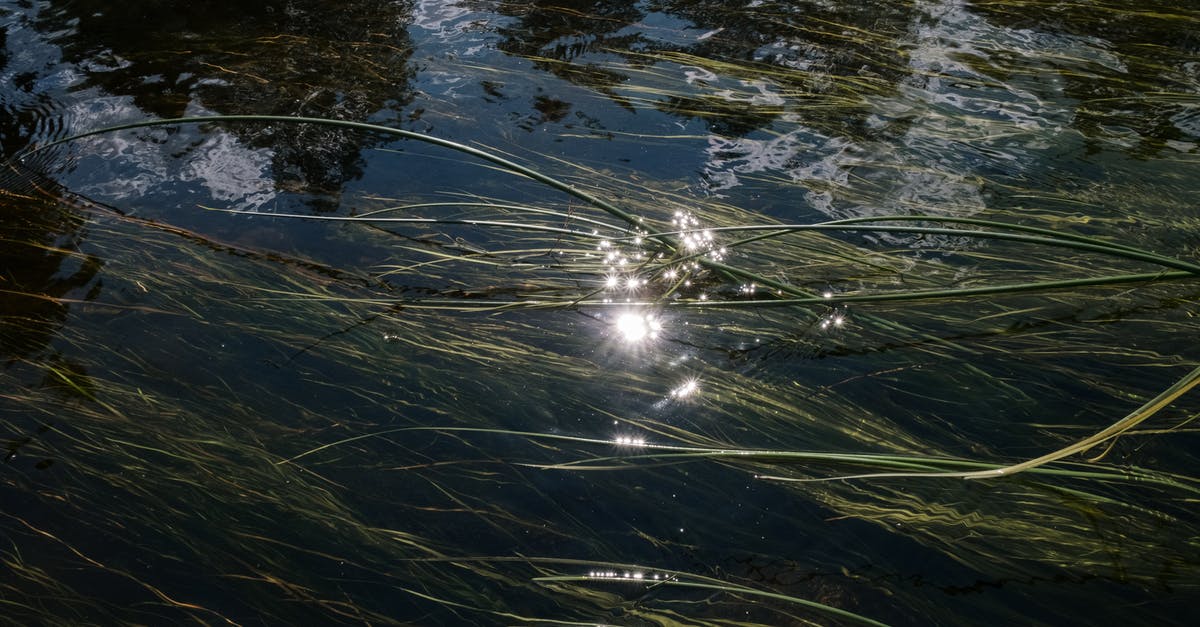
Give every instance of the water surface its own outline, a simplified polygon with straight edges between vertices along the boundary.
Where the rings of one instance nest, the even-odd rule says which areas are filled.
[[[1200,12],[1182,3],[1006,1],[766,2],[301,1],[250,3],[0,1],[0,240],[0,377],[2,616],[15,624],[623,624],[1184,624],[1200,583],[1193,391],[1119,438],[1036,472],[991,481],[943,477],[838,478],[880,472],[883,455],[932,473],[940,460],[998,466],[1036,457],[1085,438],[1128,415],[1199,366],[1195,278],[890,302],[841,302],[842,297],[1162,272],[1163,266],[1097,252],[942,232],[864,231],[801,233],[752,242],[722,228],[900,215],[984,219],[1083,236],[1200,264]],[[519,163],[618,206],[631,220],[467,154],[410,139],[313,124],[234,122],[161,126],[93,135],[31,153],[31,149],[91,129],[152,118],[240,114],[317,117],[377,124],[461,143]],[[829,301],[773,307],[786,291]],[[427,222],[341,221],[372,214]]]

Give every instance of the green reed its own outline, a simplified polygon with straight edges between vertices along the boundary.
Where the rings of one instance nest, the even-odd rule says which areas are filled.
[[[6,429],[31,435],[20,457],[58,459],[70,477],[63,488],[42,483],[34,469],[5,478],[77,519],[77,530],[4,513],[21,538],[2,554],[15,582],[1,595],[27,607],[62,599],[80,616],[111,611],[68,571],[140,591],[145,621],[237,622],[179,583],[161,583],[135,563],[90,558],[89,538],[103,537],[182,580],[201,572],[205,583],[283,623],[311,620],[312,612],[348,622],[395,622],[395,602],[359,592],[336,593],[330,582],[367,581],[442,620],[593,625],[598,617],[661,624],[728,624],[728,615],[756,612],[745,624],[839,621],[879,624],[851,598],[818,599],[831,588],[850,588],[918,615],[956,616],[906,586],[854,570],[822,575],[823,561],[798,556],[792,568],[824,583],[756,581],[753,571],[669,567],[690,554],[698,564],[736,550],[764,559],[789,548],[761,545],[752,529],[722,522],[745,482],[821,508],[832,536],[840,519],[856,519],[908,539],[960,565],[1002,580],[1029,573],[1195,588],[1194,478],[1187,451],[1172,451],[1171,438],[1190,434],[1199,369],[1179,339],[1193,336],[1196,266],[1185,249],[1169,255],[1124,241],[1114,220],[1081,221],[1051,208],[1024,219],[895,213],[812,224],[774,224],[749,209],[625,179],[614,170],[545,159],[545,171],[499,151],[381,126],[318,118],[211,116],[143,121],[86,132],[35,148],[24,156],[98,135],[164,126],[310,124],[424,143],[475,159],[564,195],[525,204],[458,191],[423,200],[373,199],[331,215],[252,215],[284,233],[299,221],[326,224],[337,250],[379,252],[366,267],[185,230],[165,220],[122,215],[65,193],[27,202],[87,216],[89,248],[106,257],[102,298],[42,297],[72,312],[51,353],[23,358],[3,372]],[[839,113],[888,90],[870,77],[841,76],[820,97],[797,88],[788,101]],[[631,541],[577,507],[577,497],[667,519],[628,523],[627,533],[664,564],[629,558]],[[653,58],[746,78],[796,81],[793,70],[661,51]],[[854,233],[962,238],[939,257],[898,244],[856,244]],[[680,90],[649,65],[624,89],[647,106]],[[629,343],[620,337],[620,313],[629,309],[663,318],[658,338]],[[848,548],[835,559],[912,573],[912,566]],[[1125,460],[1122,453],[1157,444],[1165,460]],[[614,272],[603,251],[619,249],[628,269]],[[141,548],[147,538],[174,541],[161,555]],[[689,250],[686,238],[700,232],[717,242]],[[513,546],[514,556],[487,556],[481,546]],[[713,115],[702,99],[680,104],[698,115]],[[660,497],[674,492],[694,498],[665,508]],[[59,569],[33,558],[40,550],[70,566]],[[677,229],[676,212],[694,215],[698,225]],[[480,244],[453,239],[460,230],[480,234]],[[671,534],[684,519],[695,536]],[[204,208],[238,220],[245,212]]]

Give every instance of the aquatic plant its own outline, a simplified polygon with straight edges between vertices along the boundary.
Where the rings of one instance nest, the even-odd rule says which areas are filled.
[[[367,207],[347,215],[261,212],[205,206],[194,211],[284,225],[301,221],[340,226],[347,246],[387,253],[388,261],[366,271],[231,244],[154,219],[115,213],[76,197],[74,209],[105,216],[90,237],[115,265],[107,280],[131,286],[134,302],[88,305],[155,319],[163,331],[182,319],[224,329],[225,341],[254,346],[268,364],[305,363],[303,379],[333,396],[316,402],[276,397],[269,381],[228,382],[218,366],[193,369],[179,393],[209,398],[203,415],[160,393],[148,397],[145,376],[160,368],[142,357],[122,367],[104,350],[85,366],[88,384],[66,369],[51,369],[67,390],[9,398],[32,416],[58,404],[78,415],[69,425],[48,426],[62,455],[87,458],[106,488],[162,501],[132,478],[148,471],[174,480],[182,489],[162,506],[174,522],[150,523],[141,533],[168,534],[204,502],[219,509],[246,499],[279,513],[234,523],[224,550],[206,545],[206,569],[301,592],[308,584],[278,579],[290,555],[352,563],[386,582],[394,577],[366,552],[350,559],[321,549],[276,544],[267,521],[283,515],[386,556],[399,550],[422,587],[393,583],[432,608],[465,610],[464,598],[478,599],[472,610],[526,622],[535,618],[488,607],[468,587],[502,585],[508,598],[552,590],[559,616],[622,603],[605,585],[638,585],[656,593],[708,590],[760,603],[768,614],[795,604],[831,618],[878,624],[859,613],[743,583],[678,570],[547,555],[497,558],[462,554],[425,522],[402,530],[351,516],[355,495],[345,481],[362,473],[416,473],[425,497],[386,504],[401,510],[459,507],[502,535],[535,522],[487,504],[469,485],[522,481],[534,500],[549,499],[524,472],[650,472],[665,486],[680,481],[674,470],[700,463],[715,464],[792,489],[847,516],[910,526],[915,537],[969,565],[999,561],[1015,571],[1043,554],[1075,553],[1073,569],[1106,567],[1081,556],[1094,539],[1071,521],[1079,506],[1110,516],[1149,516],[1122,531],[1126,543],[1153,543],[1179,511],[1142,509],[1127,492],[1134,489],[1194,499],[1196,479],[1147,468],[1063,459],[1131,434],[1200,382],[1199,367],[1106,429],[1024,462],[978,450],[969,431],[920,437],[890,413],[901,405],[849,405],[835,390],[921,368],[908,353],[873,374],[835,368],[795,399],[783,395],[770,373],[752,366],[765,353],[778,365],[832,355],[887,354],[901,345],[933,360],[964,359],[962,374],[937,377],[1018,398],[1024,383],[985,360],[972,366],[982,336],[1001,352],[1031,355],[1052,332],[1057,353],[1094,352],[1093,333],[1070,324],[1039,333],[1011,335],[991,320],[1028,320],[1066,298],[1135,311],[1145,299],[1180,302],[1167,285],[1200,275],[1198,265],[1099,236],[979,217],[895,214],[808,224],[746,223],[731,206],[641,200],[635,208],[618,207],[575,181],[545,174],[491,150],[384,127],[333,120],[263,116],[210,116],[138,122],[86,132],[30,149],[18,162],[104,134],[183,125],[324,125],[427,143],[477,158],[508,174],[528,178],[594,208],[596,214],[556,202],[524,203],[474,195]],[[714,364],[719,353],[751,366],[702,371],[665,394],[642,365],[608,376],[571,333],[537,325],[530,316],[583,312],[628,346],[676,342]],[[511,394],[457,372],[464,362],[540,378],[547,389],[521,393],[521,404],[542,409],[555,431],[516,429],[488,409]],[[672,406],[702,403],[727,435],[668,419],[652,408],[637,416],[611,414],[601,401],[609,387]],[[951,261],[871,249],[838,235],[884,232],[968,242],[945,251]],[[604,438],[556,433],[570,415],[608,415],[627,435]],[[1005,478],[986,507],[946,481]],[[599,556],[612,555],[601,531],[576,528],[561,539]],[[393,468],[386,460],[403,450],[411,458],[432,437],[445,456]],[[595,379],[596,394],[561,399],[550,390],[575,377]],[[409,230],[482,233],[485,246],[469,246],[452,236],[422,239],[405,235]],[[383,371],[401,372],[410,389],[397,396],[367,382]],[[329,599],[318,602],[333,614],[383,620],[386,615]],[[239,565],[238,553],[279,552],[277,567]],[[977,312],[975,324],[921,304],[945,301]],[[784,446],[799,429],[829,448],[803,451]],[[967,523],[979,539],[948,548],[942,539]],[[163,595],[162,606],[204,617],[204,607]],[[156,415],[154,430],[133,439],[123,426]],[[989,269],[963,283],[954,256]],[[641,620],[675,620],[680,615],[638,604]],[[1125,556],[1121,577],[1154,577]],[[180,338],[195,355],[210,354],[200,335]],[[1025,502],[1019,520],[996,505],[1005,500]],[[1087,367],[1063,364],[1061,380],[1077,379]],[[96,565],[106,573],[151,587],[124,570]],[[402,285],[416,275],[430,284],[413,295]],[[199,307],[199,302],[223,302],[219,320]],[[1024,554],[1007,542],[1041,535]],[[290,418],[265,422],[256,417],[279,412],[282,402]],[[595,171],[583,174],[600,188],[615,188]],[[185,255],[158,256],[183,238]],[[709,335],[742,337],[707,347]],[[623,324],[630,311],[656,319]],[[517,563],[533,569],[524,579],[510,571]],[[336,415],[355,415],[350,434]],[[88,343],[85,326],[67,336]],[[772,447],[738,445],[746,436]],[[430,403],[452,389],[454,401]],[[1132,283],[1140,292],[1111,292]]]
[[[323,118],[220,116],[147,120],[50,138],[4,165],[4,255],[48,267],[48,289],[11,272],[0,279],[6,366],[0,370],[0,421],[8,440],[0,597],[13,620],[79,622],[353,622],[427,624],[837,624],[1074,621],[1101,596],[1114,617],[1169,617],[1200,581],[1195,503],[1197,228],[1186,181],[1195,180],[1195,152],[1179,140],[1195,102],[1186,43],[1077,37],[1059,30],[1131,28],[1165,22],[1188,34],[1191,12],[1017,2],[935,7],[976,47],[942,45],[928,6],[753,3],[725,24],[714,3],[671,3],[695,42],[625,36],[626,19],[501,2],[514,20],[601,23],[593,28],[519,29],[500,43],[568,95],[538,92],[538,124],[572,150],[554,153],[535,137],[477,133],[493,145],[456,141],[452,122],[432,134]],[[290,35],[260,40],[224,31],[194,55],[207,64],[232,45],[219,74],[306,97],[307,82],[276,79],[309,40]],[[191,168],[212,145],[239,147],[261,171],[252,199],[203,187]],[[370,161],[364,180],[290,175],[264,155],[320,153],[323,138]],[[555,123],[555,115],[587,99],[671,119],[660,134]],[[700,175],[623,164],[599,146],[664,146],[709,143]],[[462,58],[421,60],[496,81],[482,88],[520,94],[514,68]],[[379,70],[396,52],[374,36],[349,64],[390,88],[395,74]],[[443,99],[438,112],[465,125],[486,125],[457,100]],[[1140,161],[1093,172],[1115,152]],[[1055,29],[1029,27],[1045,12]]]

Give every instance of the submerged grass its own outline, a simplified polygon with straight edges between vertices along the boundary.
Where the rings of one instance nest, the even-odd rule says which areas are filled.
[[[83,622],[117,616],[136,622],[329,622],[447,624],[722,624],[958,622],[981,616],[1015,624],[1130,590],[1193,594],[1200,578],[1194,447],[1198,364],[1194,348],[1198,271],[1193,247],[1162,244],[1171,215],[1078,212],[1085,198],[1010,176],[987,182],[1011,204],[959,214],[912,196],[884,210],[885,171],[933,179],[946,173],[892,153],[858,163],[846,180],[803,181],[768,171],[739,173],[746,181],[831,194],[869,214],[804,223],[660,181],[640,182],[610,164],[591,167],[540,154],[537,169],[502,151],[374,125],[316,118],[213,116],[136,122],[64,138],[26,153],[31,162],[87,158],[87,142],[140,129],[203,125],[209,130],[301,123],[393,137],[407,149],[388,158],[422,160],[415,142],[485,162],[478,190],[435,182],[341,198],[336,212],[249,212],[206,202],[186,215],[153,206],[132,213],[48,184],[2,201],[37,227],[9,239],[30,258],[103,259],[98,269],[55,291],[5,284],[5,336],[45,338],[40,348],[9,350],[0,378],[0,424],[12,436],[2,486],[17,501],[3,513],[4,603],[16,613]],[[807,132],[837,135],[842,115],[899,95],[876,75],[904,69],[896,61],[870,57],[874,71],[840,74],[660,50],[623,69],[631,79],[596,96],[716,120],[746,112],[776,121],[762,135],[780,139],[803,125],[795,115],[825,116]],[[938,136],[978,125],[977,147],[1026,132],[1017,125],[927,106]],[[802,26],[819,41],[886,37],[886,31],[814,18]],[[714,88],[677,82],[684,66],[729,79]],[[1043,581],[1072,584],[1044,595]],[[997,84],[967,75],[973,89]]]
[[[26,429],[43,422],[44,454],[88,470],[68,499],[74,511],[111,511],[88,529],[48,529],[15,517],[31,538],[86,560],[97,577],[134,583],[154,597],[143,616],[235,620],[182,593],[87,555],[82,537],[133,524],[141,535],[183,542],[157,568],[185,563],[220,576],[203,584],[214,594],[292,595],[338,619],[386,622],[410,610],[522,622],[584,622],[600,608],[624,607],[631,619],[668,622],[722,615],[726,603],[753,605],[762,624],[795,619],[795,604],[826,619],[874,624],[870,590],[859,590],[859,607],[807,598],[809,587],[769,588],[662,567],[606,570],[624,550],[600,526],[554,496],[555,482],[525,473],[636,473],[676,491],[700,463],[712,466],[702,474],[769,480],[789,494],[904,534],[976,572],[1020,574],[1032,565],[1151,582],[1164,566],[1190,573],[1191,552],[1172,560],[1155,551],[1165,531],[1184,539],[1198,480],[1162,469],[1066,458],[1126,434],[1158,416],[1200,381],[1198,368],[1106,430],[1022,463],[1003,461],[1030,447],[1046,447],[1151,390],[1085,383],[1111,367],[1174,370],[1189,362],[1151,349],[1099,348],[1105,330],[1078,316],[1136,319],[1142,311],[1188,311],[1187,285],[1198,273],[1190,262],[1093,237],[978,218],[890,216],[807,225],[727,223],[725,218],[658,209],[588,212],[474,197],[367,208],[350,215],[274,214],[275,229],[299,219],[331,224],[336,245],[385,253],[386,262],[363,269],[233,244],[151,218],[123,216],[93,205],[73,208],[93,216],[89,245],[106,253],[105,290],[120,302],[86,301],[58,342],[73,366],[43,366],[61,385],[5,398]],[[1048,385],[1069,381],[1109,400],[1002,440],[987,444],[988,422],[1063,412],[1006,363],[1035,358]],[[870,249],[828,234],[858,231],[958,237],[945,259]],[[347,602],[323,594],[325,565],[333,563],[406,596],[402,603],[360,596]],[[618,311],[654,311],[664,328],[641,349],[623,336]],[[99,332],[155,336],[159,349],[126,354],[88,344]],[[156,505],[157,522],[100,503],[109,493]],[[637,533],[669,551],[691,545],[652,522]],[[641,499],[608,482],[586,479],[587,487],[628,508]],[[15,553],[8,556],[23,589],[49,577]],[[1096,533],[1120,519],[1121,554],[1096,551]],[[495,541],[511,542],[520,556],[504,562],[474,557]],[[450,515],[487,543],[457,542],[442,530]],[[596,587],[618,584],[654,598],[629,603]],[[225,375],[246,358],[263,365],[250,381]],[[289,519],[303,544],[275,538],[271,526]],[[967,478],[1005,479],[998,487],[980,489],[946,483]],[[680,379],[669,353],[689,355],[695,365]],[[723,602],[706,596],[665,598],[666,590],[728,594]],[[269,216],[215,208],[209,214],[261,221]],[[527,496],[498,503],[482,494],[504,488]],[[929,430],[946,411],[963,416],[942,432]],[[1018,414],[977,405],[995,393]],[[978,285],[999,275],[1027,277],[1024,284]],[[540,418],[532,422],[497,407],[523,406]],[[592,196],[562,179],[553,187],[584,199]],[[393,475],[404,477],[405,497],[388,496]],[[554,319],[581,314],[582,335]],[[674,513],[703,517],[705,498]],[[955,256],[975,265],[979,280],[961,274]],[[917,310],[930,297],[950,302],[950,308]],[[73,415],[63,424],[43,413],[51,406]],[[698,544],[716,543],[722,526],[714,523]],[[1130,264],[1157,264],[1157,272],[1128,273]],[[219,541],[202,530],[217,523],[227,531]],[[537,567],[525,577],[508,568],[515,562]],[[538,386],[513,389],[512,378],[538,381]],[[544,570],[551,561],[587,570]],[[1127,281],[1143,284],[1138,290],[1112,291]],[[747,231],[763,233],[732,241],[725,235]],[[924,396],[915,412],[903,397]],[[1064,267],[1090,274],[1062,279]],[[612,406],[610,389],[630,399]],[[891,389],[883,399],[858,391]],[[14,383],[30,365],[5,374]]]

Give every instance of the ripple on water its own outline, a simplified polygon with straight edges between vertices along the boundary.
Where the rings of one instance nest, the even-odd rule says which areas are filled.
[[[728,137],[711,134],[704,168],[705,190],[718,194],[765,174],[780,173],[804,189],[805,210],[831,218],[847,218],[910,210],[941,215],[972,215],[986,208],[983,180],[1017,181],[1040,174],[1046,162],[1081,140],[1073,128],[1075,113],[1061,76],[1045,67],[1073,72],[1125,72],[1124,66],[1105,41],[1095,38],[1008,28],[991,23],[959,1],[920,5],[925,15],[898,44],[905,50],[898,68],[906,75],[894,90],[861,95],[865,125],[835,126],[805,114],[803,101],[785,105],[794,111],[779,117],[770,134]],[[1180,116],[1179,125],[1196,124],[1196,117]]]

